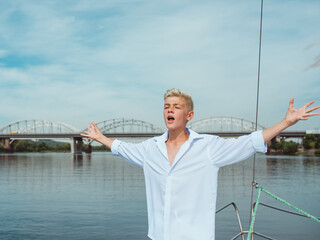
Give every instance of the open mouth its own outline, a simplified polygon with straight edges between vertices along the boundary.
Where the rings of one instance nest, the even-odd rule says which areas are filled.
[[[167,119],[169,123],[174,121],[176,119],[174,117],[170,116],[168,116]]]

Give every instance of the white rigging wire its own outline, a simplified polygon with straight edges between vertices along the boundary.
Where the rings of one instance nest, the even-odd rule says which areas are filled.
[[[258,120],[259,101],[259,96],[260,78],[260,72],[261,54],[261,48],[262,30],[262,25],[263,7],[263,0],[261,0],[260,22],[260,26],[259,45],[259,49],[258,68],[257,89],[256,106],[256,113],[255,126],[255,130],[257,130]],[[249,224],[251,221],[252,216],[253,198],[253,194],[255,182],[255,169],[256,155],[255,153],[253,161],[252,176],[252,187],[251,196],[250,213],[250,217]]]

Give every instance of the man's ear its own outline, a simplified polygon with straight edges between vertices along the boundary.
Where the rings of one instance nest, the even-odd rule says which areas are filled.
[[[193,111],[189,111],[187,115],[187,120],[189,121],[193,118],[194,114],[194,112]]]

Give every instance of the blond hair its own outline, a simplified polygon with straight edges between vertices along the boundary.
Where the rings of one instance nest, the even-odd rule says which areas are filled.
[[[164,95],[164,100],[165,100],[169,97],[181,97],[185,99],[186,103],[187,111],[193,111],[194,106],[193,102],[192,97],[188,94],[179,89],[173,88],[172,89],[168,89]]]

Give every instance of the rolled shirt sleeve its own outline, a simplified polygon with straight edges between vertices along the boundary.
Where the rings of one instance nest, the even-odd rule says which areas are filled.
[[[257,131],[247,135],[245,135],[238,138],[228,139],[217,137],[211,143],[210,151],[210,155],[212,163],[218,167],[221,167],[226,165],[235,163],[245,159],[257,152],[263,152],[263,153],[267,151],[267,145],[264,141],[263,134],[262,136],[262,131]]]
[[[145,149],[144,142],[140,143],[131,143],[120,141],[116,139],[117,140],[114,140],[111,146],[111,150],[112,154],[116,156],[120,156],[125,160],[130,163],[143,167],[144,161],[144,157]]]
[[[255,152],[259,152],[263,153],[267,152],[267,143],[264,142],[264,138],[262,132],[263,131],[257,131],[250,134],[251,136],[252,144],[255,151]]]
[[[121,143],[121,141],[120,141],[116,139],[117,140],[114,140],[111,146],[111,151],[113,155],[118,156],[119,156],[118,148]]]

